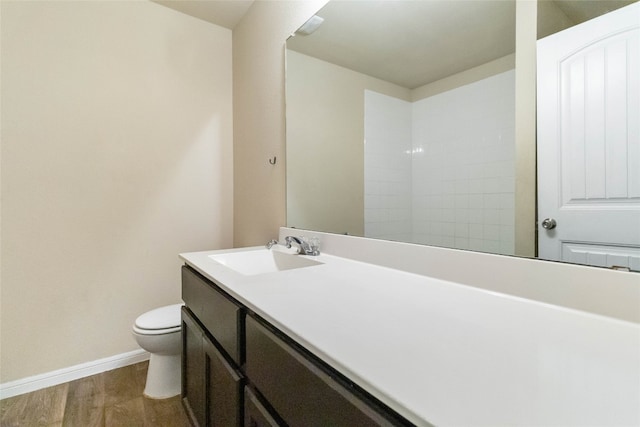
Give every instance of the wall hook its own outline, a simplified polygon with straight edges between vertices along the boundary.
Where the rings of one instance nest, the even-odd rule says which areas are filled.
[[[277,161],[276,156],[274,156],[271,160],[271,158],[268,160],[269,164],[274,165],[275,165]]]

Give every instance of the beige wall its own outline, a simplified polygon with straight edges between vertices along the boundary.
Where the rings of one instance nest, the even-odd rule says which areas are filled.
[[[1,383],[138,349],[130,333],[133,320],[145,310],[180,301],[179,252],[228,247],[232,246],[232,119],[231,32],[149,2],[2,2],[2,140],[1,345]]]
[[[516,141],[515,218],[515,255],[529,257],[535,256],[536,252],[536,106],[536,58],[537,24],[537,0],[517,0],[516,7],[516,96],[515,125]]]
[[[290,1],[265,1],[259,0],[252,5],[247,14],[233,31],[234,173],[234,246],[243,246],[264,244],[278,235],[278,227],[283,226],[286,220],[285,184],[285,152],[284,47],[286,39],[311,16],[325,4],[328,0]],[[267,161],[277,156],[277,165],[271,166]]]
[[[341,233],[364,236],[364,90],[371,90],[408,101],[410,97],[410,90],[288,49],[286,82],[287,98],[286,112],[287,122],[287,225],[293,227]]]

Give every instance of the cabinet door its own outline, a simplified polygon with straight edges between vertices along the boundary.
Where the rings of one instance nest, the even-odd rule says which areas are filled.
[[[331,377],[317,365],[304,356],[281,338],[251,317],[246,317],[246,361],[245,372],[250,381],[289,426],[328,427],[390,426],[404,423],[390,420],[380,412],[373,409],[373,402],[365,402],[340,381]]]
[[[182,309],[182,398],[187,413],[193,425],[197,427],[205,427],[205,360],[203,348],[203,333],[200,327],[193,318],[188,309],[184,307]]]
[[[207,426],[214,427],[241,427],[243,415],[242,389],[244,384],[244,377],[230,364],[216,347],[208,338],[203,339],[206,374]]]
[[[279,427],[280,425],[271,415],[251,390],[247,387],[245,387],[244,404],[245,410],[244,417],[244,427]]]

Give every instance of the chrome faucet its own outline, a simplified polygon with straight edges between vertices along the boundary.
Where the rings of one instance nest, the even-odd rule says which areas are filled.
[[[305,241],[300,238],[293,236],[286,236],[285,239],[285,244],[287,248],[291,248],[293,243],[298,244],[298,254],[316,256],[320,254],[318,247],[314,245],[310,245],[309,243]]]

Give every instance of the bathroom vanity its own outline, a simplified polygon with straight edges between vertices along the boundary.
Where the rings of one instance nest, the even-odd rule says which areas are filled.
[[[589,307],[588,298],[568,298],[576,281],[582,281],[584,291],[594,287],[588,280],[599,281],[599,270],[586,267],[550,264],[563,283],[552,286],[562,297],[553,302],[554,294],[522,297],[521,284],[513,283],[511,294],[494,290],[518,271],[526,283],[527,260],[408,245],[396,246],[390,242],[371,243],[365,239],[314,233],[322,239],[322,253],[316,257],[293,256],[269,265],[262,263],[269,254],[263,247],[182,254],[183,265],[183,402],[194,425],[295,426],[428,425],[640,425],[640,332],[637,276],[630,273],[606,272],[615,298],[637,298],[628,306],[603,314],[607,307]],[[455,282],[442,277],[450,266],[432,267],[433,275],[415,272],[442,255],[452,262],[471,261],[463,268],[476,271],[477,287],[464,282],[458,271]],[[406,267],[384,265],[389,252]],[[281,229],[280,242],[286,236],[301,230]],[[494,278],[494,284],[484,283],[485,268]],[[500,260],[502,276],[492,268],[494,259]],[[253,260],[251,270],[243,270],[243,260]],[[359,256],[343,256],[344,249]],[[364,252],[372,261],[363,263]]]
[[[321,426],[410,425],[375,400],[249,309],[233,299],[217,285],[187,265],[182,268],[183,294],[187,307],[183,308],[183,342],[184,346],[183,375],[183,399],[190,418],[195,425],[245,426],[314,425]]]

